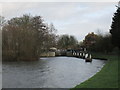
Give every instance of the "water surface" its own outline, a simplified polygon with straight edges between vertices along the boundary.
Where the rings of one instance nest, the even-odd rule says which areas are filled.
[[[84,81],[91,77],[102,68],[105,63],[105,61],[101,60],[97,60],[93,59],[92,63],[87,63],[82,59],[71,57],[52,57],[48,58],[41,58],[41,59],[37,61],[25,62],[4,62],[2,68],[3,68],[3,72],[2,79],[3,88],[71,88]]]

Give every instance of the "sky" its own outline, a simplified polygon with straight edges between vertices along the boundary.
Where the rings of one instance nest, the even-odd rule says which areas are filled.
[[[95,32],[95,33],[99,30],[104,33],[109,32],[110,27],[112,22],[112,19],[113,15],[117,8],[114,6],[117,5],[117,2],[9,2],[5,3],[4,2],[0,3],[0,12],[2,10],[1,14],[8,20],[14,17],[19,17],[23,15],[24,14],[32,14],[30,15],[35,16],[37,15],[42,16],[45,22],[49,24],[52,22],[57,30],[57,34],[59,35],[66,34],[73,35],[79,40],[77,41],[82,41],[87,34],[91,32]]]

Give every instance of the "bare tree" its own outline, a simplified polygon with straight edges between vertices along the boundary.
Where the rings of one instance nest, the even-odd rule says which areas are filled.
[[[8,23],[4,26],[2,32],[3,30],[3,59],[6,59],[11,60],[9,59],[16,60],[32,60],[34,58],[39,58],[40,54],[46,49],[47,49],[53,45],[53,42],[55,38],[54,37],[53,39],[54,35],[49,29],[48,25],[44,23],[44,21],[42,17],[40,16],[33,16],[35,17],[28,15],[23,15],[22,17],[18,17],[12,18],[12,19],[8,21]]]

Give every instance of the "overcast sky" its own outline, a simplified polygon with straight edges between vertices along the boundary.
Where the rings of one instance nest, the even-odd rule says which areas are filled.
[[[110,27],[112,20],[113,15],[116,10],[115,4],[116,6],[117,4],[117,2],[75,2],[77,3],[71,2],[51,2],[47,3],[49,2],[42,3],[44,2],[39,3],[37,2],[32,2],[26,3],[28,2],[24,2],[14,3],[11,2],[7,3],[3,3],[0,5],[2,8],[2,17],[3,15],[6,19],[10,19],[10,18],[22,16],[24,14],[29,14],[34,15],[32,16],[38,15],[42,16],[46,23],[50,24],[52,22],[57,30],[57,34],[61,35],[62,34],[66,34],[73,35],[80,41],[84,39],[85,35],[86,35],[90,32],[95,32],[99,29],[103,32],[109,32]]]

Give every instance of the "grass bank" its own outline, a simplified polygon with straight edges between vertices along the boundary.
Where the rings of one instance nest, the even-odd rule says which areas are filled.
[[[78,85],[74,88],[118,88],[118,61],[120,58],[119,59],[118,55],[107,55],[103,54],[93,53],[93,57],[96,58],[103,58],[108,59],[107,63],[105,65],[101,70],[101,71],[96,74],[91,78],[87,80],[79,85]]]

